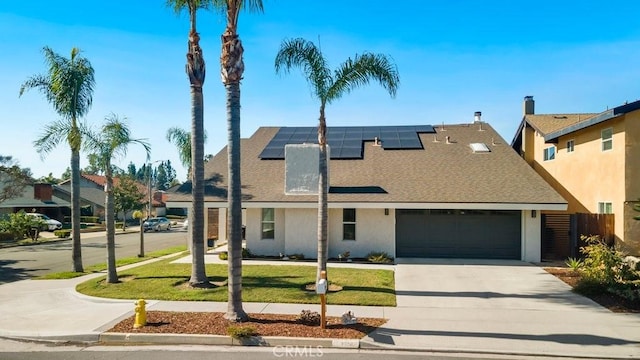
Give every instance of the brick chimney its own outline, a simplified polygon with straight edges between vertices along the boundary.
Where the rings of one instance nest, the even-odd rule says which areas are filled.
[[[34,199],[40,200],[43,201],[51,201],[52,199],[53,191],[52,184],[38,183],[34,185]]]
[[[535,103],[533,99],[533,96],[525,96],[524,98],[523,107],[523,111],[524,115],[531,115],[535,114]]]

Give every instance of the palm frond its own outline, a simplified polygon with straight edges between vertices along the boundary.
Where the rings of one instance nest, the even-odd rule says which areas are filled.
[[[36,150],[40,155],[42,159],[61,143],[71,131],[71,125],[68,121],[62,120],[58,120],[54,122],[47,124],[44,128],[40,136],[33,143]]]
[[[99,131],[89,131],[83,132],[87,140],[86,149],[97,156],[98,162],[106,171],[113,159],[126,156],[129,145],[134,143],[143,146],[147,154],[147,160],[150,156],[150,146],[146,139],[136,139],[131,137],[130,130],[126,123],[126,117],[121,118],[117,115],[111,112],[105,119],[105,123],[100,127]]]
[[[206,9],[210,8],[213,4],[212,5],[213,0],[166,0],[166,6],[170,8],[177,14],[178,14],[185,10],[189,13],[195,10],[200,9]]]
[[[191,165],[191,137],[190,132],[184,130],[177,127],[173,127],[168,130],[166,136],[167,141],[175,145],[178,150],[179,156],[180,161],[185,168],[189,168]]]
[[[354,59],[347,59],[335,72],[334,76],[335,82],[329,89],[327,93],[327,104],[339,98],[344,94],[348,93],[357,88],[366,85],[371,81],[377,81],[381,86],[387,90],[392,97],[395,97],[400,80],[397,68],[390,58],[381,54],[365,53],[361,55],[356,55]]]
[[[325,99],[329,86],[334,82],[326,60],[319,49],[314,43],[305,40],[301,38],[291,40],[284,40],[281,45],[275,60],[275,69],[276,73],[289,73],[292,68],[300,68],[305,76],[309,84],[313,89],[315,95],[321,99]]]

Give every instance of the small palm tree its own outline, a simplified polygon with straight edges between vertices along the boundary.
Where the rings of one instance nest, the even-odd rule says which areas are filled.
[[[300,68],[312,88],[313,93],[320,103],[320,110],[318,132],[319,153],[318,228],[318,262],[317,279],[319,279],[321,271],[326,271],[326,263],[328,254],[327,237],[327,197],[328,197],[325,106],[329,104],[355,89],[368,84],[371,80],[375,80],[388,91],[391,96],[395,96],[399,83],[399,76],[395,65],[386,55],[367,53],[356,55],[354,59],[349,58],[332,73],[325,58],[319,48],[313,42],[298,38],[293,40],[283,41],[275,60],[275,69],[277,73],[283,72],[287,73],[293,68]]]
[[[105,118],[105,124],[96,132],[87,132],[87,148],[95,154],[97,163],[105,173],[106,182],[104,190],[106,194],[105,203],[106,214],[105,212],[107,243],[107,283],[118,283],[118,278],[116,270],[115,249],[115,221],[112,160],[117,157],[122,157],[126,156],[128,145],[135,143],[143,146],[146,152],[148,161],[150,157],[150,147],[149,143],[141,139],[135,139],[131,137],[130,131],[125,122],[126,118],[121,120],[116,114],[111,114]]]
[[[197,10],[207,8],[211,5],[212,0],[170,0],[166,3],[178,13],[187,10],[190,18],[190,29],[188,39],[188,45],[186,69],[190,84],[191,94],[191,161],[192,201],[190,234],[192,243],[191,249],[192,255],[192,271],[189,284],[194,287],[206,287],[210,284],[206,275],[204,257],[204,161],[204,136],[203,113],[203,86],[205,79],[206,69],[202,50],[199,43],[200,37],[197,31]]]
[[[228,222],[228,269],[229,273],[228,282],[228,308],[224,318],[233,321],[246,321],[248,317],[242,306],[242,215],[240,165],[240,82],[244,74],[243,49],[242,43],[237,32],[239,15],[242,9],[257,11],[263,11],[262,0],[214,0],[214,6],[225,13],[227,22],[225,30],[222,35],[221,66],[221,77],[226,90],[228,141],[228,209],[229,213]]]
[[[167,141],[175,145],[178,151],[179,157],[181,163],[187,170],[187,176],[189,180],[191,177],[191,157],[192,153],[191,146],[191,133],[183,129],[176,127],[172,127],[167,130],[166,137]],[[207,140],[207,134],[205,129],[203,136],[204,136],[204,144]]]
[[[83,133],[79,122],[82,117],[86,115],[92,104],[92,96],[95,84],[93,68],[87,59],[79,56],[80,50],[75,47],[71,49],[70,58],[66,58],[56,53],[48,47],[44,47],[43,51],[48,70],[46,74],[35,75],[31,77],[21,85],[19,95],[22,96],[25,91],[31,89],[36,89],[43,93],[47,101],[52,104],[56,112],[63,118],[47,125],[41,135],[33,144],[42,157],[49,153],[62,142],[66,140],[71,150],[71,208],[72,240],[72,259],[73,263],[72,272],[83,272],[80,235],[80,152],[82,145]]]

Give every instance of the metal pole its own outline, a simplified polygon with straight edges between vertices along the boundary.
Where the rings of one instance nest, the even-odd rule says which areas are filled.
[[[151,175],[151,163],[149,163],[148,166],[148,196],[149,200],[148,205],[148,216],[149,220],[151,218],[152,200],[152,195],[151,190],[152,192],[151,180],[152,176]]]

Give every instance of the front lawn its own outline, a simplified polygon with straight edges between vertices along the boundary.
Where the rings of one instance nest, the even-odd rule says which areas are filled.
[[[91,296],[121,299],[137,299],[207,301],[227,302],[227,266],[222,264],[206,264],[206,272],[210,281],[218,286],[202,289],[189,288],[188,283],[191,272],[191,264],[172,264],[173,258],[119,272],[120,284],[107,284],[104,277],[89,280],[76,286],[78,292]],[[289,265],[284,266],[272,265],[243,265],[243,301],[250,302],[319,304],[319,296],[313,292],[307,291],[304,286],[315,283],[316,267]],[[329,268],[328,277],[331,284],[343,287],[340,291],[330,292],[327,296],[327,304],[335,304],[379,306],[395,306],[394,276],[392,270],[379,270],[344,268]]]

